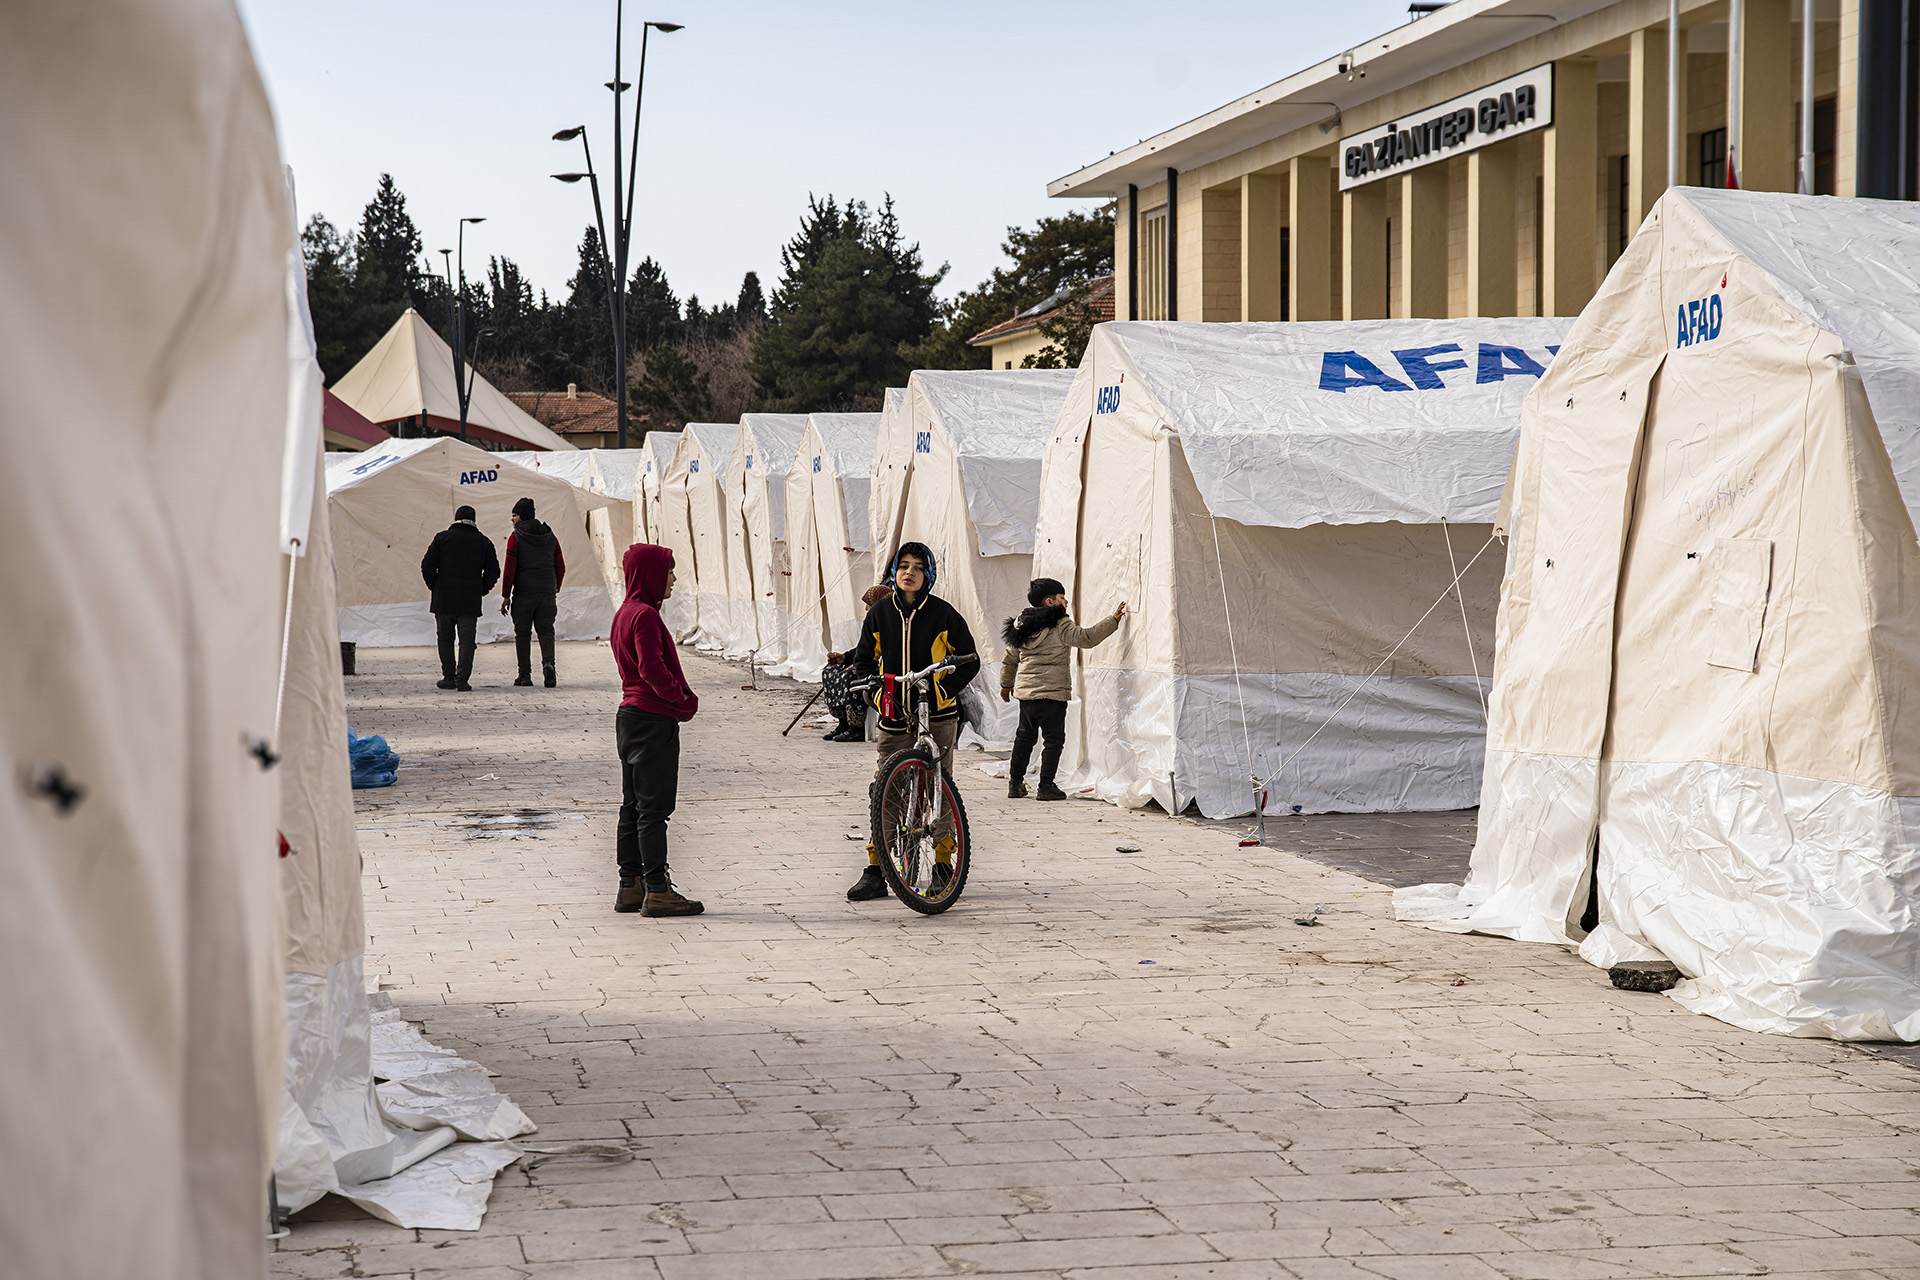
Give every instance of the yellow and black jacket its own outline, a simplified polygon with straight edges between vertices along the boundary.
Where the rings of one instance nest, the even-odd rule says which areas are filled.
[[[977,654],[976,644],[962,615],[949,603],[925,590],[913,605],[904,604],[898,592],[877,602],[868,612],[854,650],[854,679],[868,679],[881,675],[899,675],[922,669],[953,654]],[[977,659],[933,678],[932,720],[955,719],[959,710],[958,695],[980,670]],[[913,728],[903,704],[898,719],[880,718],[881,729],[900,733]]]

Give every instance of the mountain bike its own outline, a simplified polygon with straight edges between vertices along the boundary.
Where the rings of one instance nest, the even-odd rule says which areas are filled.
[[[904,698],[917,735],[913,745],[892,755],[881,765],[871,791],[872,840],[881,854],[880,869],[893,893],[911,909],[924,914],[939,914],[954,905],[965,887],[970,861],[970,836],[964,805],[950,775],[940,764],[943,752],[931,733],[932,677],[973,661],[974,655],[952,655],[921,670],[896,677],[884,677],[881,686],[895,698]]]

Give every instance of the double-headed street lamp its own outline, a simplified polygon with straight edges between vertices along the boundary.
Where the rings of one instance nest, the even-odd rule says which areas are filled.
[[[653,29],[668,33],[682,29],[683,24],[649,21],[644,23],[640,67],[636,85],[630,86],[621,79],[623,0],[616,0],[615,78],[605,86],[614,94],[613,131],[613,209],[615,216],[611,262],[607,250],[609,240],[584,125],[555,132],[553,140],[565,142],[580,137],[586,150],[587,172],[552,175],[558,180],[570,184],[586,178],[592,188],[601,247],[602,270],[606,274],[615,362],[616,447],[627,448],[626,291],[634,187],[637,174],[637,146],[648,36]],[[631,145],[623,152],[621,95],[631,86],[636,92]],[[621,171],[623,159],[628,169],[624,191]]]

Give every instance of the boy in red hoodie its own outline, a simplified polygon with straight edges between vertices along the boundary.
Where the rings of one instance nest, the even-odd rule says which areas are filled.
[[[659,605],[671,595],[675,579],[672,552],[661,546],[639,543],[629,546],[623,561],[627,594],[611,625],[611,645],[623,685],[623,698],[616,716],[616,744],[622,767],[623,799],[617,830],[617,853],[620,881],[615,911],[653,917],[701,914],[703,903],[685,898],[671,887],[667,863],[667,825],[676,803],[680,725],[695,716],[699,701],[684,678],[672,635],[658,614]]]

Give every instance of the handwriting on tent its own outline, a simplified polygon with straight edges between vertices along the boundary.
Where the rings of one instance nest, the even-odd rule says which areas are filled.
[[[1332,351],[1324,353],[1318,389],[1343,393],[1354,388],[1373,387],[1382,391],[1445,390],[1451,385],[1465,385],[1465,378],[1458,378],[1450,385],[1441,374],[1469,368],[1462,346],[1451,343],[1389,352],[1405,376],[1404,381],[1385,372],[1377,363],[1355,351]],[[1541,377],[1546,367],[1520,347],[1483,342],[1478,344],[1474,384],[1496,383],[1515,376]],[[1559,348],[1548,347],[1549,359]]]

